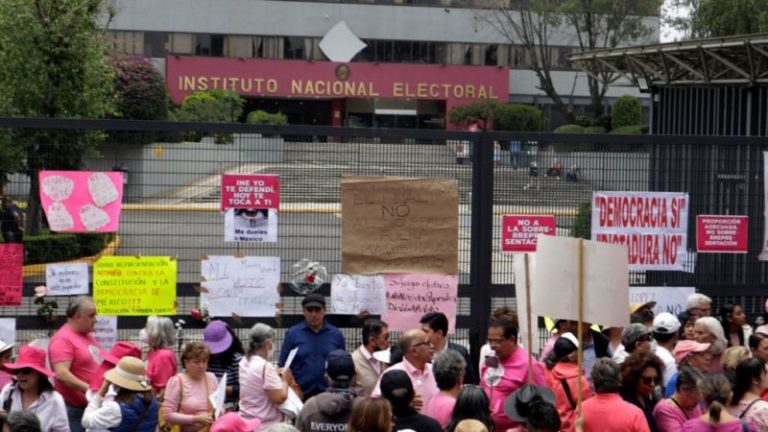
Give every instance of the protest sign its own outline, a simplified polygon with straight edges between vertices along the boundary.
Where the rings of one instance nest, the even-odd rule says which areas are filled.
[[[116,342],[118,338],[117,323],[117,316],[106,316],[98,315],[96,318],[96,323],[93,332],[94,338],[96,339],[103,350],[109,351]]]
[[[1,341],[7,344],[15,343],[16,339],[16,318],[0,318],[0,341]]]
[[[88,265],[85,263],[73,263],[69,264],[50,264],[46,265],[46,285],[48,289],[48,295],[53,296],[58,296],[88,294],[89,288]]]
[[[20,306],[21,302],[23,281],[23,268],[24,248],[22,243],[2,243],[0,246],[0,306]]]
[[[536,260],[536,253],[522,254],[514,256],[513,265],[515,288],[516,307],[519,325],[519,340],[523,342],[530,350],[536,347],[529,345],[528,334],[528,320],[537,320],[536,311],[528,309],[528,294],[526,288],[526,272],[530,289],[533,289],[533,275],[535,274]],[[538,321],[532,321],[531,330],[531,344],[539,344],[538,331]],[[528,263],[526,267],[526,254],[528,257]],[[533,351],[538,353],[538,350]]]
[[[223,212],[229,209],[279,209],[279,175],[235,174],[226,174],[222,176],[221,187],[221,211]]]
[[[378,177],[349,177],[341,180],[342,204],[342,271],[351,274],[396,273],[456,274],[458,270],[458,181],[450,179],[413,179]]]
[[[356,315],[365,311],[370,314],[379,315],[383,313],[386,309],[386,292],[384,276],[380,275],[358,275],[336,274],[332,276],[331,287],[331,313],[336,314],[343,314]]]
[[[538,240],[535,271],[531,293],[532,308],[539,316],[549,316],[561,319],[578,320],[579,287],[579,242],[583,242],[583,321],[611,327],[623,327],[629,324],[629,314],[628,257],[625,245],[606,244],[567,237],[541,236]]]
[[[592,220],[591,224],[592,240],[604,243],[622,244],[627,246],[630,270],[683,270],[687,260],[687,238],[689,198],[687,193],[667,192],[594,192],[592,203]]]
[[[695,293],[695,287],[648,287],[632,286],[630,289],[630,304],[637,303],[644,304],[653,301],[657,302],[653,310],[655,316],[663,312],[668,312],[674,315],[677,315],[686,309],[687,301],[688,296]]]
[[[39,175],[41,204],[45,212],[51,231],[58,232],[118,232],[123,192],[123,172],[57,171],[41,171]]]
[[[536,252],[537,235],[556,235],[556,224],[554,216],[518,215],[502,215],[502,252]]]
[[[201,261],[202,290],[200,300],[202,305],[207,305],[210,315],[216,317],[230,317],[233,313],[245,317],[274,317],[276,313],[276,304],[280,302],[278,288],[280,281],[280,257],[244,257],[222,256],[209,256]]]
[[[423,315],[430,312],[442,312],[447,316],[449,323],[449,333],[455,333],[456,320],[458,277],[454,275],[422,274],[385,274],[384,279],[386,290],[387,307],[381,319],[390,324],[390,330],[403,331],[419,326],[419,318]]]
[[[101,258],[94,264],[93,275],[93,287],[94,301],[100,314],[120,316],[176,315],[176,276],[177,261],[172,257],[150,256],[145,257],[127,256],[106,256]]]
[[[273,209],[235,209],[229,208],[225,214],[225,242],[277,242],[278,220],[278,212]]]
[[[697,252],[708,253],[748,253],[748,216],[714,215],[697,215],[697,227],[696,236]]]

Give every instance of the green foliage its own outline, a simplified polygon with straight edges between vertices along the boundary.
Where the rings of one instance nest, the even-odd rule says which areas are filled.
[[[218,89],[212,89],[192,93],[183,100],[181,107],[177,114],[178,120],[183,121],[206,122],[217,122],[221,123],[230,122],[236,122],[242,114],[245,100],[233,91]]]
[[[590,127],[585,127],[583,130],[584,133],[589,134],[601,134],[606,133],[606,129],[601,126],[588,126]]]
[[[591,224],[592,212],[591,203],[587,202],[588,203],[582,203],[579,207],[571,229],[570,236],[572,237],[586,239],[591,239]]]
[[[636,125],[625,126],[613,129],[610,133],[613,134],[622,134],[626,135],[637,134],[647,134],[650,128],[646,125],[638,124]]]
[[[565,133],[569,134],[576,133],[585,133],[585,127],[577,124],[567,124],[559,127],[554,130],[554,133]]]
[[[50,233],[37,236],[25,236],[24,240],[25,248],[25,264],[33,264],[57,262],[96,255],[100,252],[113,240],[115,235],[111,233],[107,234],[77,233],[61,233],[59,234]]]
[[[110,59],[115,71],[115,90],[117,98],[116,112],[112,115],[116,118],[135,120],[166,120],[169,114],[168,103],[168,94],[165,81],[160,73],[144,58],[132,56],[115,55]],[[161,134],[156,132],[148,132],[144,133],[136,132],[128,133],[112,132],[109,138],[110,142],[144,144],[151,143],[157,141]]]
[[[494,130],[521,131],[540,131],[544,124],[543,114],[539,109],[525,105],[502,103],[491,100],[485,100],[475,103],[456,106],[450,110],[449,117],[450,123],[459,126],[466,126],[476,122],[483,130],[492,125]]]
[[[670,7],[687,7],[691,12],[689,17],[673,17],[668,20],[669,24],[684,32],[687,38],[695,39],[699,38],[732,36],[759,33],[768,31],[768,11],[765,0],[674,0]]]
[[[487,100],[487,99],[475,103],[456,106],[449,111],[449,122],[456,126],[467,126],[474,123],[478,124],[479,127],[484,130],[488,127],[488,123],[492,118],[494,114],[498,109],[500,103],[494,100]]]
[[[257,110],[249,113],[247,117],[247,123],[252,124],[261,124],[280,125],[284,125],[288,124],[288,120],[286,115],[280,112],[274,114],[263,110]]]
[[[569,152],[590,151],[593,147],[591,143],[575,142],[553,142],[553,147],[556,152]],[[567,124],[559,127],[554,130],[554,133],[567,134],[579,134],[586,133],[587,127],[577,124]]]
[[[613,106],[612,115],[612,120],[611,125],[613,129],[621,128],[627,126],[638,125],[642,123],[642,110],[640,102],[636,97],[629,95],[623,95],[616,100]]]

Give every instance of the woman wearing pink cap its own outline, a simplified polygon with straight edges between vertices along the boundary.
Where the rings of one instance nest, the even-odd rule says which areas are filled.
[[[45,367],[46,354],[43,349],[27,345],[20,348],[17,362],[4,364],[2,368],[12,374],[15,382],[5,386],[0,393],[0,405],[5,413],[22,410],[31,412],[37,415],[41,423],[41,431],[46,432],[69,432],[70,430],[64,401],[61,395],[53,389],[49,379],[55,376],[54,372]]]
[[[214,422],[209,432],[253,432],[258,430],[261,424],[261,421],[257,419],[245,420],[237,413],[232,412],[224,415]]]

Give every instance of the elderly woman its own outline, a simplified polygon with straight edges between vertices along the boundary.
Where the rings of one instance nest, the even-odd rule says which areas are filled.
[[[678,432],[682,431],[683,425],[686,421],[701,415],[701,410],[699,407],[700,398],[698,390],[698,382],[703,375],[694,368],[687,366],[682,366],[678,371],[678,377],[674,394],[670,397],[659,402],[653,410],[653,415],[659,431],[666,432]]]
[[[746,315],[741,305],[733,304],[726,304],[719,309],[719,317],[724,329],[728,342],[728,346],[746,346],[748,342],[749,337],[752,333],[752,329],[747,323]]]
[[[208,348],[202,342],[192,342],[187,344],[180,359],[185,370],[168,381],[165,393],[165,399],[161,410],[167,424],[174,425],[181,425],[182,432],[197,432],[211,425],[213,411],[208,397],[214,393],[218,385],[215,375],[207,371],[208,362],[210,355]]]
[[[474,419],[483,423],[490,432],[495,432],[495,426],[491,416],[490,403],[487,395],[481,387],[474,385],[466,385],[462,387],[457,396],[455,405],[449,422],[446,431],[453,431],[462,420],[469,419]]]
[[[263,429],[267,429],[271,426],[283,420],[283,415],[277,407],[287,399],[291,377],[290,370],[277,369],[270,361],[274,352],[274,329],[264,323],[257,323],[250,329],[247,354],[242,359],[239,366],[240,392],[239,409],[240,415],[247,420],[257,418],[261,420]]]
[[[653,416],[653,411],[658,401],[655,392],[656,387],[660,385],[663,374],[663,363],[655,354],[640,351],[632,354],[627,358],[621,368],[622,380],[622,386],[621,395],[624,400],[640,408],[643,412],[651,432],[655,432],[659,430]]]
[[[764,431],[768,430],[768,402],[764,401],[760,398],[760,393],[768,387],[768,373],[765,368],[766,364],[764,360],[757,358],[752,358],[741,361],[736,368],[736,377],[731,402],[727,410],[736,417],[749,419],[756,425],[759,430]]]
[[[169,379],[177,374],[177,368],[176,355],[172,349],[176,342],[174,325],[171,319],[166,317],[149,316],[145,327],[149,349],[146,358],[146,374],[158,399],[162,400],[166,385]]]
[[[582,382],[582,401],[592,396],[592,389],[584,373],[579,373],[577,362],[578,339],[571,333],[566,331],[555,343],[554,348],[544,362],[545,366],[545,375],[547,386],[555,393],[555,406],[561,421],[562,431],[567,432],[573,431],[575,427],[577,398],[579,378]]]
[[[41,430],[45,432],[69,432],[70,430],[64,401],[61,395],[53,389],[49,379],[56,375],[46,367],[46,354],[43,349],[27,345],[20,348],[19,354],[16,362],[3,364],[2,369],[14,376],[14,382],[5,386],[0,393],[0,406],[4,407],[9,406],[9,412],[26,411],[36,414],[39,418],[41,423]]]
[[[711,343],[710,352],[713,357],[710,367],[710,372],[723,372],[721,358],[723,352],[727,347],[727,341],[725,337],[723,328],[719,321],[715,318],[707,316],[697,319],[694,328],[697,341],[701,343]]]
[[[733,386],[735,384],[736,372],[736,368],[741,361],[750,357],[750,352],[748,348],[744,346],[730,346],[723,353],[721,360],[724,375],[727,377]]]
[[[433,359],[432,371],[439,390],[439,392],[431,399],[427,408],[426,414],[438,421],[444,430],[449,422],[456,402],[456,398],[463,384],[466,365],[466,361],[458,352],[448,349],[436,355]]]
[[[732,395],[732,391],[731,386],[726,377],[721,374],[708,374],[699,382],[699,390],[705,406],[705,411],[701,416],[688,420],[684,425],[683,430],[687,432],[756,432],[757,430],[751,421],[733,416],[725,408],[729,405]]]

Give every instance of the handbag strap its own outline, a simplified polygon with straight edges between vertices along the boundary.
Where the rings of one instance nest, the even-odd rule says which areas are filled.
[[[561,377],[560,381],[563,387],[565,394],[572,409],[576,409],[576,405],[574,402],[570,387],[566,379]]]
[[[742,432],[750,432],[748,426],[746,419],[742,418],[741,421]]]
[[[739,418],[743,418],[754,404],[761,400],[762,399],[758,398],[749,403],[742,413],[739,416]]]
[[[5,412],[8,413],[11,411],[12,400],[14,392],[14,389],[11,387],[7,398],[3,403],[2,407]]]
[[[208,412],[212,414],[214,410],[212,404],[210,400],[210,392],[208,378],[207,371],[204,375],[204,379],[206,391],[206,397]]]

